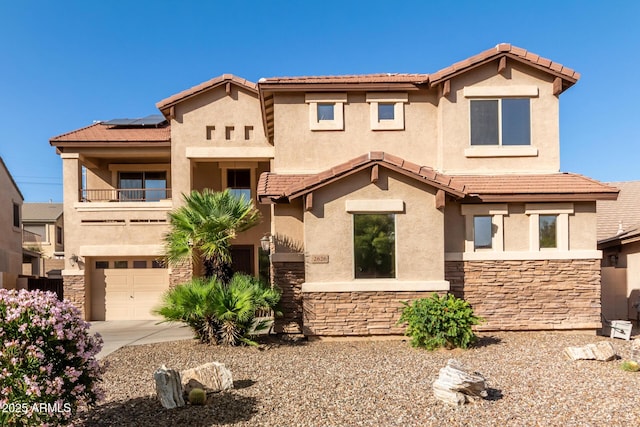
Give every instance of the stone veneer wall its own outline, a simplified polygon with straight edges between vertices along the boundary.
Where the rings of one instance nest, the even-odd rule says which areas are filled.
[[[284,315],[280,317],[276,317],[275,322],[274,329],[276,333],[298,333],[302,332],[302,299],[301,286],[305,279],[305,273],[304,262],[272,262],[273,283],[282,293],[280,303],[280,309]]]
[[[86,320],[85,301],[85,279],[84,275],[65,275],[63,278],[63,293],[64,299],[68,300],[79,309],[84,320]]]
[[[184,260],[186,261],[181,261],[175,265],[170,266],[169,281],[170,287],[174,287],[179,284],[185,283],[191,280],[193,276],[193,268],[191,260]]]
[[[401,302],[431,296],[434,292],[412,291],[373,291],[369,292],[304,292],[304,327],[303,331],[305,335],[338,336],[389,335],[404,335],[405,325],[396,325],[403,307]]]
[[[476,315],[483,317],[486,321],[479,326],[477,330],[541,330],[564,329],[596,329],[600,327],[600,259],[582,260],[463,261],[449,261],[445,263],[445,279],[451,282],[451,292],[459,298],[463,298],[471,304]]]

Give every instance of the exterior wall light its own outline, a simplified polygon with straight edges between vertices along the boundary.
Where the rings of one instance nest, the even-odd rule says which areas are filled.
[[[270,252],[271,241],[271,237],[269,234],[265,234],[260,240],[260,244],[263,251],[268,252]]]

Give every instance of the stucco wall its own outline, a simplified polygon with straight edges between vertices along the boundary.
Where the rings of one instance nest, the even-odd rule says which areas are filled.
[[[474,70],[451,79],[451,93],[446,97],[440,98],[439,107],[440,132],[438,136],[440,155],[436,167],[446,173],[498,173],[519,171],[557,172],[559,168],[559,108],[558,97],[553,94],[552,77],[547,74],[507,60],[507,68],[503,74],[497,74],[497,63],[495,61]],[[472,158],[464,156],[464,150],[470,146],[470,99],[464,96],[464,87],[515,87],[518,86],[537,86],[539,95],[531,98],[531,145],[539,150],[536,157],[518,157]]]
[[[309,127],[309,105],[305,103],[305,93],[283,94],[276,94],[274,98],[275,136],[275,148],[274,171],[278,173],[295,172],[316,172],[326,169],[370,151],[382,151],[389,152],[422,165],[434,165],[436,161],[436,91],[409,92],[409,102],[404,104],[405,130],[370,130],[370,104],[366,102],[366,94],[361,92],[348,92],[348,102],[344,104],[344,131],[312,131]]]
[[[0,165],[0,279],[0,287],[9,288],[15,288],[16,284],[17,276],[22,273],[22,232],[20,226],[14,228],[14,204],[20,205],[20,210],[23,203],[22,196],[16,188],[9,175],[9,174],[2,162]]]
[[[307,282],[330,282],[354,280],[353,214],[346,211],[345,205],[348,200],[372,200],[399,199],[404,202],[404,212],[395,214],[396,258],[396,280],[419,280],[424,281],[443,280],[444,244],[444,214],[435,208],[435,189],[381,167],[377,184],[370,183],[370,172],[366,170],[353,175],[348,179],[342,180],[315,191],[313,197],[313,210],[304,213],[305,253],[308,259],[314,255],[329,255],[329,263],[317,264],[306,262]]]

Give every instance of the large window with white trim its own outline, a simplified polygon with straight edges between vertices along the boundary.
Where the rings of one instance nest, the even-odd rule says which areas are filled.
[[[485,146],[489,145],[512,146],[531,145],[530,98],[503,98],[501,99],[476,99],[470,101],[471,141],[471,146]]]
[[[396,278],[395,263],[395,214],[378,213],[368,214],[354,214],[354,255],[355,279],[388,278]]]

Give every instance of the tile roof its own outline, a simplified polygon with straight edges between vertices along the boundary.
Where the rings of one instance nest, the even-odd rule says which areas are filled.
[[[507,55],[512,58],[562,77],[574,83],[580,78],[580,74],[569,68],[521,48],[512,45],[507,43],[501,43],[494,47],[464,60],[453,64],[430,75],[430,82],[432,85],[475,67],[488,61],[495,59],[500,56]]]
[[[640,227],[640,181],[629,181],[625,182],[613,182],[608,184],[621,189],[617,200],[597,201],[597,239],[602,240],[617,236],[620,225],[623,233],[628,233]]]
[[[465,192],[471,196],[477,195],[485,198],[490,195],[501,196],[506,196],[519,194],[524,195],[576,195],[574,196],[585,195],[597,197],[613,197],[618,192],[616,188],[578,174],[568,173],[556,173],[552,174],[519,174],[497,175],[458,175],[452,176],[452,180],[460,184],[464,184]]]
[[[197,95],[227,82],[233,83],[251,91],[257,94],[257,85],[254,83],[242,78],[236,76],[232,74],[224,74],[219,76],[178,93],[162,100],[156,103],[156,107],[161,110],[165,110],[170,107],[190,97]]]
[[[568,173],[544,174],[498,175],[456,175],[452,176],[441,174],[430,167],[420,166],[390,154],[382,152],[371,152],[322,172],[314,174],[277,174],[269,172],[261,174],[258,186],[258,199],[277,201],[295,198],[356,172],[376,164],[383,166],[442,189],[457,197],[472,200],[477,199],[485,202],[496,201],[549,201],[580,200],[589,201],[616,198],[617,188],[607,185],[581,175]]]
[[[89,126],[82,128],[54,137],[50,139],[51,144],[55,146],[60,143],[77,142],[169,142],[171,138],[170,126],[166,125],[163,127],[130,127],[110,126],[100,123],[96,123]]]
[[[416,84],[425,83],[430,76],[427,74],[387,73],[378,73],[377,74],[347,75],[311,76],[278,77],[264,78],[259,79],[259,84],[280,83],[300,84],[327,83],[394,83],[412,83]]]
[[[24,203],[22,207],[22,217],[23,221],[33,221],[52,222],[58,219],[63,213],[63,203]]]

